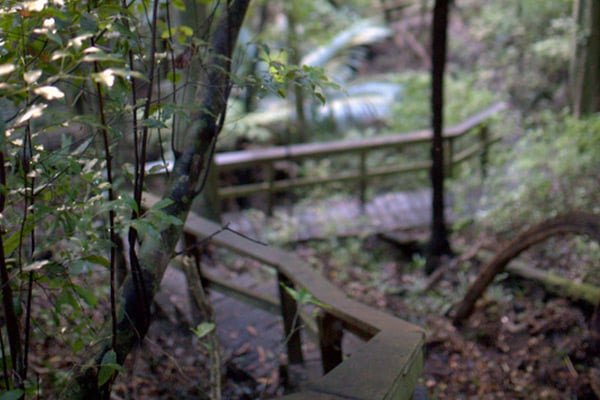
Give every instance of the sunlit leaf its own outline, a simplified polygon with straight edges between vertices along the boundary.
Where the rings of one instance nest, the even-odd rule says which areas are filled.
[[[39,12],[43,10],[47,3],[47,0],[34,0],[30,1],[26,1],[22,3],[23,5],[23,9],[30,12]]]
[[[83,34],[75,37],[69,40],[68,44],[67,42],[67,47],[71,47],[80,48],[85,40],[86,40],[93,36],[93,34],[91,33],[85,33]]]
[[[42,74],[42,70],[32,70],[34,71],[29,71],[24,73],[23,77],[25,81],[27,84],[31,84],[37,81]]]
[[[36,105],[32,105],[18,120],[16,123],[21,124],[29,120],[41,117],[43,113],[43,111],[47,106],[47,104],[34,104]]]
[[[112,69],[109,68],[97,74],[93,74],[93,78],[95,82],[101,83],[107,86],[108,87],[112,87],[115,81],[115,76]]]
[[[11,64],[1,64],[0,67],[0,76],[9,74],[13,72],[16,69],[15,65]]]
[[[121,58],[114,55],[103,52],[99,51],[101,52],[92,52],[87,54],[83,57],[82,61],[87,62],[122,62]]]
[[[50,100],[59,99],[63,98],[65,95],[61,90],[54,86],[43,86],[38,88],[34,89],[35,94],[43,96],[46,100]]]
[[[50,264],[50,260],[39,260],[41,261],[36,261],[22,268],[23,273],[24,272],[30,272],[38,270],[42,268],[46,265]]]

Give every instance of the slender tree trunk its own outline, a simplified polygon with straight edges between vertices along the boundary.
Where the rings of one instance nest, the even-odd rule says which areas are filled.
[[[600,0],[574,0],[573,16],[576,27],[573,40],[573,54],[571,62],[570,81],[573,113],[576,117],[600,111]]]
[[[432,195],[432,221],[428,263],[426,269],[429,274],[437,268],[437,260],[442,255],[451,253],[444,213],[445,206],[444,195],[444,166],[443,133],[444,73],[446,61],[449,0],[436,0],[434,8],[432,36],[432,81],[431,104],[433,137],[431,149],[432,166],[431,171]]]
[[[295,84],[290,85],[293,92],[294,106],[296,118],[294,122],[288,129],[290,132],[290,137],[287,141],[287,144],[294,143],[302,143],[306,141],[306,129],[307,125],[305,112],[304,101],[305,100],[303,87]],[[291,51],[290,58],[290,62],[295,65],[299,65],[301,61],[299,39],[297,29],[296,18],[298,5],[291,2],[286,10],[288,22],[288,46]]]
[[[86,400],[109,399],[111,387],[118,370],[115,365],[121,365],[132,348],[143,339],[149,327],[149,307],[158,289],[167,266],[175,251],[175,247],[181,235],[183,224],[170,224],[156,236],[144,236],[139,249],[137,274],[129,274],[118,293],[117,324],[117,337],[114,342],[109,324],[99,333],[97,341],[88,348],[90,355],[86,362],[77,367],[60,398]],[[212,150],[223,121],[230,84],[231,58],[237,37],[245,16],[250,0],[229,0],[211,38],[211,53],[206,62],[206,73],[199,87],[197,102],[200,111],[191,117],[194,123],[187,132],[186,145],[176,159],[169,185],[164,197],[172,202],[161,211],[184,222],[186,218],[210,160]]]

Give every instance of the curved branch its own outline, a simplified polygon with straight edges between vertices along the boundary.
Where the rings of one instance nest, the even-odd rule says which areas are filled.
[[[503,271],[508,263],[532,246],[554,236],[572,233],[577,234],[588,235],[591,239],[600,243],[600,216],[590,213],[578,211],[572,211],[547,220],[520,234],[503,248],[496,255],[482,270],[465,295],[455,312],[453,320],[454,325],[461,325],[472,313],[476,302],[481,296],[496,275]]]

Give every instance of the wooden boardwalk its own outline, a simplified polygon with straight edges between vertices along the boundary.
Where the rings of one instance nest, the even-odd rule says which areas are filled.
[[[229,213],[223,215],[223,223],[233,230],[257,240],[269,243],[273,234],[277,234],[277,242],[291,242],[325,238],[331,236],[355,236],[425,227],[429,226],[431,219],[431,189],[422,189],[417,191],[390,193],[376,196],[362,207],[356,198],[326,200],[319,202],[313,202],[290,206],[276,206],[273,217],[268,217],[263,213],[254,211]],[[447,217],[452,218],[451,213],[447,210]]]
[[[258,241],[271,242],[274,238],[280,243],[323,238],[331,236],[343,236],[362,235],[426,227],[430,222],[431,190],[425,189],[412,192],[390,193],[375,197],[362,208],[357,199],[336,199],[285,207],[276,207],[273,217],[267,217],[262,212],[227,213],[222,221],[231,229]],[[217,292],[209,291],[209,298],[214,310],[223,359],[225,363],[224,373],[247,377],[251,385],[260,385],[265,394],[280,391],[279,366],[286,363],[282,318]],[[202,266],[208,273],[269,296],[278,298],[278,287],[273,272],[251,263],[223,263],[219,260],[214,265]],[[157,300],[162,307],[175,307],[175,314],[182,315],[192,323],[187,283],[183,272],[170,267],[167,271]],[[304,331],[302,335],[304,367],[292,369],[294,385],[319,376],[322,372],[318,347]],[[349,357],[362,341],[348,333],[343,340],[344,355]]]

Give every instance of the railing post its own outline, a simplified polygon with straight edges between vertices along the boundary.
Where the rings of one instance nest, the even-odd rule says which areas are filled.
[[[360,179],[359,183],[360,187],[360,204],[361,212],[363,213],[365,212],[366,204],[367,176],[367,167],[366,163],[367,153],[366,151],[360,151]]]
[[[274,204],[274,195],[273,188],[274,184],[275,176],[274,166],[272,162],[266,163],[266,177],[268,186],[268,190],[267,197],[268,195],[267,204],[267,214],[269,217],[273,216]]]
[[[342,347],[343,327],[342,322],[330,314],[321,310],[317,315],[317,320],[319,332],[319,342],[323,372],[325,374],[327,373],[343,361]]]
[[[281,310],[283,320],[285,340],[287,349],[288,361],[291,364],[303,364],[303,356],[301,346],[301,337],[300,333],[301,327],[297,303],[286,290],[285,287],[293,288],[293,283],[279,271],[277,274],[278,281]]]
[[[482,179],[483,181],[487,176],[487,169],[489,153],[489,135],[488,128],[487,124],[481,127],[479,131],[479,139],[481,148],[480,151],[480,168]]]
[[[445,162],[446,177],[451,178],[453,175],[454,159],[453,161],[454,155],[454,137],[448,137],[444,138]]]

